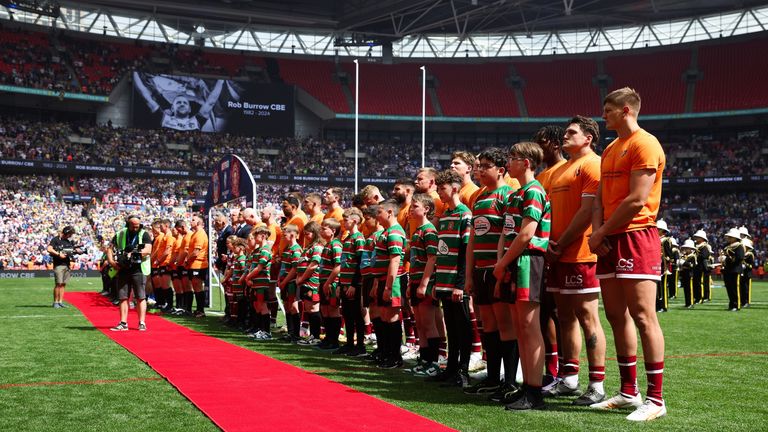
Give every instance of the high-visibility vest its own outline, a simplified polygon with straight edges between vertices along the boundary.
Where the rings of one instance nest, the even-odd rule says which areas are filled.
[[[117,237],[117,245],[120,251],[124,251],[125,249],[127,237],[127,227],[118,232]],[[150,275],[151,271],[151,266],[149,254],[142,259],[141,270],[144,275]],[[138,233],[138,240],[140,245],[142,244],[141,241],[145,232],[143,229],[140,229]]]

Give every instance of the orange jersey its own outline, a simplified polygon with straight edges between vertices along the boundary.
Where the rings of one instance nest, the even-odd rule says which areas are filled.
[[[472,209],[474,205],[473,197],[480,188],[472,182],[469,182],[461,187],[459,193],[461,202],[466,205],[470,209]]]
[[[164,239],[165,235],[161,232],[153,239],[152,248],[150,255],[150,259],[153,263],[159,255],[159,252],[164,249]]]
[[[298,242],[301,246],[303,243],[303,233],[304,227],[307,222],[307,218],[305,212],[297,211],[291,218],[287,220],[285,226],[291,225],[295,225],[299,231]],[[279,254],[278,256],[282,256],[283,251],[287,248],[287,240],[281,236],[280,243],[278,250]]]
[[[315,215],[314,215],[309,218],[309,221],[317,222],[318,224],[322,224],[322,222],[324,219],[324,215],[323,213],[319,213]]]
[[[520,189],[521,186],[518,180],[512,177],[505,173],[504,177],[504,181],[511,187],[516,191],[516,190]]]
[[[268,240],[272,245],[272,251],[274,257],[279,248],[280,241],[282,240],[282,230],[278,224],[273,223],[266,226],[270,231],[270,235]]]
[[[551,202],[552,220],[550,236],[550,240],[557,241],[570,224],[572,219],[580,208],[582,197],[596,196],[600,175],[600,157],[595,152],[578,159],[569,161],[561,165],[549,178],[550,186],[548,193]],[[588,235],[592,233],[590,225],[581,238],[576,240],[563,250],[559,262],[572,263],[596,262],[598,257],[590,252],[588,245]]]
[[[435,213],[436,217],[440,217],[444,213],[446,206],[440,199],[438,193],[434,190],[429,192],[430,196],[433,198],[435,207]]]
[[[344,226],[343,217],[344,210],[340,207],[336,207],[338,208],[333,209],[327,213],[325,215],[323,220],[327,219],[332,218],[336,219],[341,225],[341,233],[340,238],[343,239],[346,237],[347,231]]]
[[[550,183],[552,175],[556,170],[566,163],[566,160],[562,159],[554,165],[545,169],[536,176],[536,180],[540,183],[545,190],[548,194],[550,190]]]
[[[165,260],[161,264],[161,266],[169,266],[172,260],[175,250],[177,250],[176,245],[177,239],[170,234],[166,234],[165,237],[166,241],[165,248],[168,252]]]
[[[338,208],[333,209],[324,215],[324,216],[323,220],[327,219],[332,218],[336,219],[339,223],[343,223],[343,216],[344,210],[340,207],[336,207]]]
[[[632,171],[643,170],[655,170],[655,179],[643,208],[635,215],[631,221],[608,234],[609,235],[638,230],[656,226],[656,218],[660,203],[662,183],[662,175],[665,165],[665,154],[658,140],[652,135],[643,129],[639,129],[626,139],[617,138],[606,148],[602,156],[601,173],[601,190],[604,221],[608,220],[624,199],[629,195],[630,177]]]
[[[208,237],[204,229],[198,229],[191,236],[188,248],[188,258],[196,249],[200,249],[194,260],[190,262],[188,268],[191,269],[201,269],[208,268]]]
[[[180,245],[179,252],[178,250],[179,255],[185,255],[185,259],[189,252],[189,246],[191,238],[193,233],[189,230],[182,238]],[[185,264],[186,263],[179,261],[180,265],[184,266]]]

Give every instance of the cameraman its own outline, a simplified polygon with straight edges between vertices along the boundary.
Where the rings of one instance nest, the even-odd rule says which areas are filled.
[[[62,308],[67,306],[62,302],[65,287],[71,277],[70,266],[71,260],[74,254],[82,252],[72,243],[70,239],[75,232],[74,228],[69,225],[63,228],[60,234],[50,240],[47,250],[53,260],[55,283],[53,298],[53,308]]]
[[[151,268],[149,257],[151,253],[152,241],[149,233],[144,230],[139,217],[131,214],[126,220],[126,227],[120,230],[112,240],[112,248],[107,248],[108,260],[110,265],[118,270],[118,288],[120,315],[120,323],[109,330],[116,331],[128,331],[127,318],[129,307],[128,303],[131,291],[133,292],[139,317],[138,331],[145,331],[146,301],[145,285],[146,281],[146,276],[150,274]],[[114,251],[117,250],[117,258]]]

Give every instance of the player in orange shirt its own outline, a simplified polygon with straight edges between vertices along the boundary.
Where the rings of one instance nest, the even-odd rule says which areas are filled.
[[[459,193],[461,202],[471,209],[473,208],[474,203],[472,199],[473,195],[480,189],[472,180],[473,169],[477,161],[474,155],[465,151],[456,151],[451,154],[451,164],[450,169],[456,172],[462,176],[462,184]]]
[[[303,234],[304,227],[308,221],[307,216],[304,212],[299,209],[300,201],[293,195],[289,194],[284,197],[281,206],[284,215],[286,220],[283,226],[294,225],[296,226],[299,232],[298,236],[299,240],[298,239],[299,244],[303,244],[304,235]],[[283,238],[280,243],[279,249],[279,253],[281,256],[287,245],[287,241]]]
[[[595,274],[597,257],[588,250],[587,239],[591,231],[591,213],[600,177],[600,157],[594,153],[594,146],[599,140],[599,127],[593,119],[577,115],[569,123],[564,136],[563,149],[571,157],[549,176],[549,189],[552,211],[552,226],[547,260],[551,266],[547,281],[547,290],[555,293],[560,335],[560,351],[564,360],[560,372],[561,380],[545,396],[561,396],[578,395],[573,405],[586,406],[600,402],[605,398],[603,383],[605,376],[605,336],[600,322],[598,310],[600,286]],[[589,364],[589,388],[581,395],[578,384],[581,341],[579,326],[583,329],[586,341]]]
[[[445,205],[440,199],[437,192],[437,187],[435,180],[438,171],[430,167],[420,168],[417,174],[416,178],[414,182],[415,188],[415,193],[428,193],[434,199],[435,209],[435,217],[432,223],[436,224],[439,218],[439,216],[443,214],[445,210]]]
[[[337,187],[333,187],[326,190],[323,194],[323,200],[327,210],[324,219],[334,218],[341,223],[343,219],[344,208],[342,208],[340,203],[343,198],[343,190]],[[343,228],[341,232],[346,232]]]
[[[205,317],[204,308],[206,305],[206,294],[204,288],[204,281],[207,281],[209,268],[208,258],[209,250],[208,237],[204,227],[204,221],[200,215],[192,216],[190,225],[192,234],[187,248],[188,252],[185,265],[188,269],[188,275],[194,294],[196,305],[196,310],[193,317]]]
[[[588,242],[590,250],[598,255],[597,276],[600,280],[606,316],[612,327],[621,377],[621,390],[616,396],[591,406],[596,409],[637,408],[626,419],[633,421],[647,421],[666,415],[666,408],[662,393],[664,358],[664,337],[656,315],[656,283],[661,277],[661,245],[655,225],[661,196],[662,175],[665,164],[665,155],[658,140],[639,126],[637,119],[641,104],[640,95],[634,90],[626,87],[610,93],[605,97],[603,115],[608,130],[617,131],[618,137],[603,151],[601,167],[601,178],[593,210],[593,232]],[[643,348],[648,387],[644,403],[636,385],[637,335],[638,329]]]
[[[545,344],[545,372],[543,392],[547,393],[557,385],[560,370],[559,365],[560,356],[558,351],[559,329],[559,323],[556,314],[554,292],[545,285],[541,305],[541,327],[543,332]],[[539,129],[533,139],[543,150],[546,168],[537,175],[536,178],[547,193],[550,189],[550,178],[553,172],[566,162],[562,154],[564,131],[562,127],[554,125],[548,125]],[[546,284],[548,264],[545,264],[545,272],[544,283]]]
[[[174,312],[175,315],[191,315],[193,291],[188,276],[188,268],[186,268],[186,261],[188,254],[188,247],[192,234],[191,230],[187,229],[187,223],[183,220],[177,220],[175,224],[177,231],[181,236],[180,240],[177,238],[178,249],[174,256],[174,260],[176,271],[176,276],[179,282],[179,291],[176,291],[177,295],[177,308]]]
[[[302,205],[303,210],[307,215],[310,221],[314,221],[321,225],[324,218],[324,214],[322,212],[322,196],[318,193],[308,193],[304,198]]]

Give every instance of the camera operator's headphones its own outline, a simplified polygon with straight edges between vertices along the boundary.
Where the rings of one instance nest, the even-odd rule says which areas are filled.
[[[141,219],[138,215],[134,214],[132,214],[125,218],[125,228],[129,228],[129,221],[132,219]],[[139,229],[143,229],[144,225],[142,224],[140,224]]]

